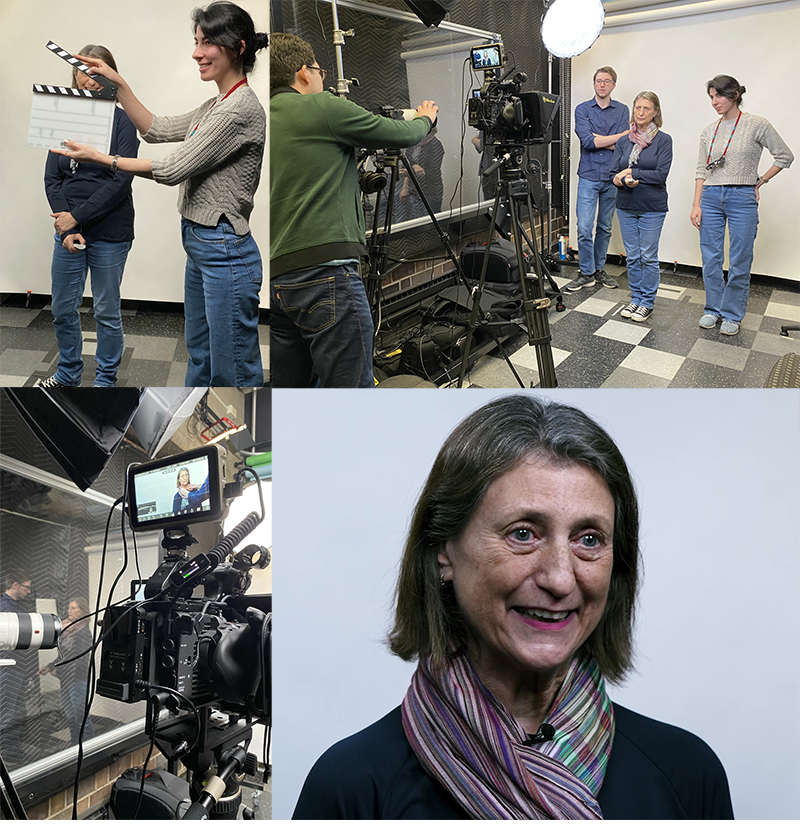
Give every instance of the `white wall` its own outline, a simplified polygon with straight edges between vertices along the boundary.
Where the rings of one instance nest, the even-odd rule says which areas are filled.
[[[115,57],[120,72],[146,107],[158,115],[186,113],[217,93],[216,85],[201,82],[192,55],[193,41],[190,16],[191,10],[206,3],[195,0],[76,0],[4,0],[0,6],[0,45],[5,69],[0,78],[2,156],[0,170],[0,292],[50,293],[50,269],[53,245],[53,223],[42,183],[47,151],[26,146],[33,83],[71,84],[71,68],[44,48],[50,39],[68,50],[77,51],[89,42],[106,45]],[[180,216],[176,207],[179,188],[162,186],[144,178],[135,178],[133,187],[136,216],[135,239],[124,273],[122,297],[136,300],[183,301],[184,254],[180,237]],[[252,233],[261,250],[267,277],[268,239],[268,167],[266,161],[250,221]],[[268,107],[268,51],[261,51],[250,83],[266,111]],[[268,0],[237,0],[253,17],[258,32],[269,30]],[[176,144],[152,145],[140,142],[139,158],[158,158],[176,150]],[[261,306],[268,307],[268,282],[262,283]]]
[[[668,182],[669,209],[660,244],[660,260],[700,266],[699,234],[689,220],[693,197],[700,131],[716,119],[705,89],[706,81],[721,73],[731,75],[747,88],[742,109],[767,118],[796,155],[800,158],[800,117],[793,85],[800,74],[800,55],[797,48],[800,31],[800,4],[795,0],[763,6],[619,27],[606,28],[592,47],[572,61],[572,107],[592,97],[592,75],[598,67],[610,65],[620,76],[613,97],[632,107],[632,98],[643,89],[653,90],[660,97],[664,118],[663,130],[673,137],[674,159]],[[753,264],[753,273],[800,280],[800,163],[796,160],[791,168],[783,172],[761,191],[760,222]],[[580,147],[573,126],[571,154],[571,199],[570,242],[577,248],[577,231],[574,215]],[[609,254],[621,254],[624,250],[616,219]],[[761,159],[760,174],[772,164],[767,151]]]
[[[726,767],[737,818],[798,818],[800,669],[797,655],[800,567],[797,537],[800,393],[784,391],[563,391],[550,397],[585,409],[615,437],[633,473],[642,505],[642,549],[645,573],[636,643],[640,669],[624,688],[611,688],[611,697],[632,710],[691,730],[711,745]],[[279,443],[274,466],[275,575],[278,594],[273,683],[275,731],[274,818],[289,818],[310,766],[329,745],[379,719],[402,701],[413,667],[388,654],[383,646],[398,565],[410,512],[442,441],[461,418],[498,394],[473,389],[454,392],[381,390],[374,392],[279,392],[274,395],[274,436]]]

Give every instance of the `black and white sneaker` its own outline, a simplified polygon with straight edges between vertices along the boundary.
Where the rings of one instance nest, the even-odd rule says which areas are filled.
[[[58,388],[69,387],[57,381],[55,375],[39,382],[37,386],[41,388]]]
[[[634,312],[639,308],[637,304],[630,302],[623,308],[620,312],[621,317],[626,318],[631,318]]]
[[[642,306],[638,306],[635,311],[631,315],[631,320],[639,322],[645,321],[653,312],[653,308],[649,308]]]

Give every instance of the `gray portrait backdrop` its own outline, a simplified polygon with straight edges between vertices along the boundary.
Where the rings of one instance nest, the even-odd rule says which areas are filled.
[[[708,742],[726,766],[737,819],[798,819],[798,761],[800,553],[798,549],[800,393],[782,391],[548,391],[555,399],[580,407],[601,423],[617,441],[634,475],[641,502],[644,576],[636,638],[638,670],[623,687],[610,687],[612,699],[640,713],[688,729]],[[277,628],[274,649],[274,819],[289,818],[308,770],[326,747],[379,719],[402,701],[413,667],[390,655],[383,646],[397,569],[410,512],[441,443],[460,419],[499,394],[475,389],[455,392],[385,390],[373,392],[277,392],[274,396],[275,439],[274,552]]]

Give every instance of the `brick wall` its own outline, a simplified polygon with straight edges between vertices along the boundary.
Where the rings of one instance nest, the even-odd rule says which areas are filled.
[[[109,801],[113,784],[126,769],[143,764],[150,746],[144,746],[104,768],[94,775],[83,779],[79,784],[78,817],[82,818],[87,811],[92,810]],[[70,820],[72,816],[73,800],[73,787],[71,786],[26,811],[29,820]],[[167,760],[155,749],[147,768],[167,768]]]
[[[394,295],[414,288],[443,276],[454,269],[450,260],[443,256],[435,261],[429,255],[423,254],[412,261],[399,266],[392,271],[391,279],[383,283],[383,298],[390,298]],[[557,251],[559,236],[566,233],[564,218],[556,215],[555,211],[551,211],[550,238],[551,252]],[[467,243],[475,240],[476,236],[467,236],[460,242],[452,242],[453,249],[457,256],[460,255],[461,250]],[[536,223],[536,246],[541,246],[541,229],[540,218],[537,214]],[[530,225],[527,219],[524,223],[525,229],[530,236]],[[437,255],[443,251],[440,245],[436,251]]]

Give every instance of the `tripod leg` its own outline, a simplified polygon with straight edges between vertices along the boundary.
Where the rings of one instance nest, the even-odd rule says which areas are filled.
[[[523,298],[530,345],[535,346],[541,385],[545,387],[557,387],[551,344],[551,337],[547,315],[547,307],[542,307],[537,301],[545,299],[540,275],[528,273],[522,278]],[[517,196],[512,196],[509,207],[512,218],[512,228],[515,233],[515,243],[520,266],[524,265],[522,251],[522,221],[518,216]],[[532,224],[534,218],[528,194],[529,217]],[[538,268],[538,252],[534,242],[533,247]]]
[[[0,754],[0,808],[4,819],[11,820],[27,820],[27,816],[24,808],[13,784],[8,769]]]

